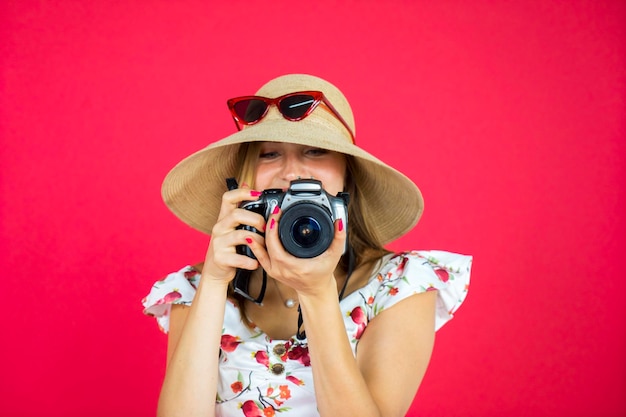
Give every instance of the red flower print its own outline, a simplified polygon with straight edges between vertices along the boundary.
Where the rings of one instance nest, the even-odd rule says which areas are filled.
[[[249,417],[265,417],[263,413],[262,414],[262,410],[254,401],[250,400],[246,400],[242,405],[242,410],[244,414],[244,416]]]
[[[175,290],[175,291],[171,292],[167,294],[161,299],[156,302],[155,305],[168,304],[173,302],[181,298],[182,298],[182,294]]]
[[[398,275],[402,275],[402,274],[409,259],[408,257],[404,256],[402,259],[400,264],[399,264],[397,269]]]
[[[280,392],[280,398],[283,399],[287,400],[287,399],[291,398],[291,395],[289,387],[286,385],[281,385],[279,386]]]
[[[426,291],[437,291],[437,287],[436,289],[432,284],[427,288],[426,287]]]
[[[255,358],[258,363],[263,365],[267,367],[269,367],[269,358],[266,352],[264,351],[257,351],[255,355]]]
[[[238,337],[226,334],[227,335],[222,335],[221,340],[221,349],[226,352],[233,352],[241,342]]]
[[[265,417],[274,417],[275,415],[275,411],[273,407],[267,407],[263,409],[263,413]]]
[[[448,282],[449,278],[449,274],[446,270],[441,268],[437,268],[436,270],[435,268],[435,272],[441,281],[445,283]]]
[[[365,329],[367,321],[367,317],[360,306],[355,308],[354,308],[350,314],[350,316],[354,323],[358,325],[357,332],[354,337],[358,340],[362,335],[362,334]]]
[[[192,287],[197,290],[196,282],[195,284],[194,281],[200,274],[200,272],[194,268],[190,269],[192,270],[185,271],[184,276]]]
[[[231,388],[234,393],[238,393],[242,391],[243,389],[243,384],[241,381],[237,381],[231,384]]]
[[[289,359],[298,361],[305,366],[310,366],[310,359],[308,349],[308,347],[304,347],[300,345],[293,347],[289,352],[288,357]]]
[[[398,288],[396,287],[391,287],[389,291],[389,295],[394,296],[399,292]]]
[[[353,321],[357,324],[362,324],[366,322],[366,317],[364,313],[362,307],[358,306],[351,311],[350,316]]]
[[[291,375],[290,375],[285,378],[296,385],[300,386],[305,385],[304,381],[295,377]]]
[[[373,305],[373,304],[375,300],[376,299],[372,296],[370,296],[367,301],[368,306],[369,305]]]
[[[193,268],[184,272],[184,276],[187,280],[191,280],[192,279],[199,273],[196,269]]]

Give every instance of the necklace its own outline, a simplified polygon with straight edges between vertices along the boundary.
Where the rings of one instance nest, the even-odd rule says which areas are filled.
[[[280,298],[283,302],[284,306],[288,308],[293,308],[297,303],[297,301],[292,298],[288,298],[286,299],[284,298],[280,289],[275,279],[274,278],[274,283],[278,292]]]

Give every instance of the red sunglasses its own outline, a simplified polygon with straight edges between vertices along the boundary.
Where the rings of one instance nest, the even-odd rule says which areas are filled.
[[[278,109],[285,119],[292,121],[299,121],[305,118],[313,112],[321,102],[323,103],[345,127],[350,134],[353,143],[355,143],[355,138],[351,129],[347,123],[343,118],[320,91],[303,91],[291,93],[275,98],[269,98],[258,96],[246,96],[229,99],[227,103],[232,115],[238,130],[242,130],[242,125],[252,125],[257,123],[265,117],[271,105],[276,105]]]

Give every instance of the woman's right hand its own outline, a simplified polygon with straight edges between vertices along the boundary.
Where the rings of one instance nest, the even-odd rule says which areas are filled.
[[[261,193],[253,190],[246,186],[228,191],[224,193],[218,219],[212,230],[210,243],[207,252],[203,269],[207,278],[215,280],[229,282],[234,278],[237,268],[252,270],[257,269],[259,265],[258,261],[247,256],[237,253],[236,247],[240,245],[247,245],[252,242],[246,241],[251,238],[258,244],[264,246],[264,237],[256,233],[236,228],[241,225],[247,225],[261,231],[265,230],[266,222],[262,215],[239,207],[243,201],[253,201],[258,199]]]
[[[227,290],[229,283],[234,277],[238,268],[255,269],[259,266],[257,261],[244,255],[237,254],[237,245],[247,245],[246,237],[264,245],[265,241],[262,236],[250,231],[236,228],[241,225],[248,225],[262,231],[266,227],[263,216],[248,210],[239,208],[243,201],[257,200],[260,194],[245,187],[229,191],[223,194],[218,219],[212,230],[211,238],[202,269],[202,276],[191,307],[173,306],[170,321],[170,333],[168,339],[168,363],[159,401],[158,416],[193,415],[214,416],[218,377],[218,362],[227,296]]]

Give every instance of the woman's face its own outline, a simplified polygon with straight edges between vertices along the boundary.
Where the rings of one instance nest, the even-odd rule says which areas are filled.
[[[288,189],[291,181],[299,178],[306,179],[315,179],[321,181],[324,189],[327,193],[334,195],[344,190],[344,180],[346,172],[346,158],[343,154],[314,147],[289,143],[265,142],[260,145],[258,161],[256,166],[255,183],[255,189],[262,190],[271,188]]]

